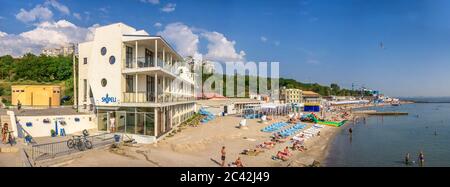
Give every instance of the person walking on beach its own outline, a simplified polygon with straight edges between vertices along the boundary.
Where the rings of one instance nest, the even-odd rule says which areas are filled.
[[[405,164],[408,165],[409,165],[410,161],[410,155],[408,152],[405,157]]]
[[[423,151],[420,151],[419,156],[419,160],[420,166],[423,166],[424,164],[424,156]]]
[[[223,146],[221,150],[221,162],[222,160],[221,166],[224,167],[225,166],[225,162],[226,156],[225,146]]]

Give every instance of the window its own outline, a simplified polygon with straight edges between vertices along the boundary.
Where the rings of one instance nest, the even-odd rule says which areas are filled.
[[[106,55],[107,51],[106,47],[102,47],[101,50],[101,54],[102,56]]]
[[[87,100],[87,79],[83,79],[83,101],[86,102]]]
[[[86,57],[84,58],[83,59],[83,64],[87,64],[88,62]]]
[[[134,92],[134,76],[132,75],[126,75],[126,92]]]
[[[111,65],[115,63],[115,57],[114,56],[110,56],[109,61],[109,62]]]
[[[128,68],[132,68],[133,56],[133,48],[128,46],[126,46],[126,67]]]
[[[107,84],[107,81],[104,77],[101,81],[102,88],[103,86],[104,88]]]

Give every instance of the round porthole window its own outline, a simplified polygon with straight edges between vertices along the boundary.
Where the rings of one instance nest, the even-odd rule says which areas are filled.
[[[106,47],[102,47],[101,50],[101,55],[104,55],[102,56],[106,55],[107,51]]]
[[[107,84],[107,81],[104,77],[101,81],[102,88],[103,86],[104,88]]]
[[[110,56],[109,61],[110,64],[114,64],[115,62],[115,57],[114,56]]]

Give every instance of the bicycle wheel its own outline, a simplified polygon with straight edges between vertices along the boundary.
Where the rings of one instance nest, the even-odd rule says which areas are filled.
[[[67,145],[69,149],[75,148],[74,147],[75,145],[74,140],[70,139],[67,141]]]
[[[86,148],[88,149],[92,149],[93,147],[92,143],[90,142],[92,141],[87,140],[86,139],[84,143]]]
[[[15,139],[10,137],[9,140],[10,145],[13,146],[15,143]]]
[[[77,149],[81,151],[84,151],[86,147],[85,146],[85,145],[82,140],[79,140],[77,143]]]

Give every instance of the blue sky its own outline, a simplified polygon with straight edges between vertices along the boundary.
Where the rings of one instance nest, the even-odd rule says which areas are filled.
[[[175,23],[188,28],[200,39],[197,52],[206,56],[209,51],[208,45],[215,41],[207,35],[213,33],[220,39],[227,41],[217,48],[225,47],[230,50],[227,54],[237,58],[241,57],[248,61],[280,61],[280,73],[282,77],[293,78],[303,82],[317,82],[323,84],[337,83],[349,89],[354,82],[357,86],[364,85],[369,88],[382,90],[386,94],[394,96],[450,96],[450,85],[446,83],[450,78],[450,29],[450,1],[442,0],[288,0],[281,1],[247,0],[128,0],[124,1],[102,0],[71,0],[49,1],[42,0],[22,1],[0,0],[0,32],[7,34],[10,40],[4,39],[2,48],[19,38],[25,40],[21,34],[31,31],[36,31],[40,23],[47,21],[51,23],[64,20],[76,26],[80,33],[88,32],[87,28],[97,24],[102,25],[118,22],[123,22],[137,28],[148,30],[151,34],[164,33],[168,26]],[[35,12],[43,15],[33,17],[17,16],[23,9],[28,16],[39,5],[42,9],[46,8],[53,13],[45,15],[46,11]],[[35,43],[26,44],[31,48],[40,46]],[[384,45],[385,49],[379,47],[381,41]],[[175,43],[181,40],[174,37]]]

